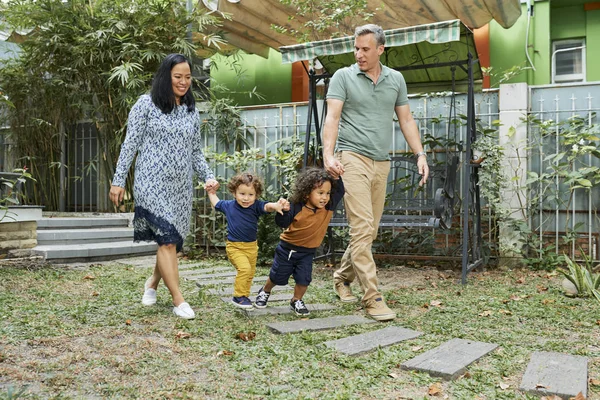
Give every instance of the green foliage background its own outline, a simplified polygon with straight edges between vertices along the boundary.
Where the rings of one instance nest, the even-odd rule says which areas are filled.
[[[46,210],[58,210],[61,137],[65,131],[80,121],[92,122],[98,130],[100,149],[99,164],[108,185],[126,132],[126,121],[129,110],[138,97],[149,90],[153,74],[166,54],[177,52],[192,58],[203,45],[188,40],[191,26],[196,33],[216,29],[220,21],[215,16],[198,11],[187,12],[184,2],[172,0],[104,0],[63,2],[59,0],[14,0],[0,4],[0,11],[8,28],[29,32],[21,45],[22,51],[18,59],[9,61],[0,68],[0,88],[14,106],[8,109],[11,139],[38,182],[31,202],[45,205]],[[223,40],[215,33],[202,36],[207,46],[216,47]]]

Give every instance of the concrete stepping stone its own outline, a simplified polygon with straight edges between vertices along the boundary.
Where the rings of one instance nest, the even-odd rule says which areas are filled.
[[[407,340],[415,338],[423,334],[422,332],[412,330],[395,326],[391,326],[379,330],[334,340],[328,341],[324,343],[327,347],[332,348],[347,355],[354,356],[368,352],[377,348],[382,348]]]
[[[190,267],[184,270],[185,271],[180,271],[180,276],[187,276],[197,274],[208,274],[224,272],[229,272],[233,271],[235,274],[235,270],[232,266],[227,267],[223,267],[205,268],[200,269],[196,268],[198,266],[192,266],[195,268]],[[180,264],[179,269],[180,269],[184,266]]]
[[[495,344],[474,341],[455,338],[445,343],[416,357],[401,364],[402,369],[423,371],[428,373],[432,376],[440,377],[447,380],[454,379],[465,373],[467,366],[476,361],[499,346]]]
[[[272,294],[269,298],[268,302],[270,303],[273,302],[288,301],[290,300],[292,295],[289,293],[285,293],[287,294]],[[221,297],[222,301],[228,303],[232,301],[232,297],[231,296],[227,296],[225,297]],[[248,297],[249,298],[251,302],[255,302],[256,298],[255,294]]]
[[[195,274],[189,274],[182,276],[187,280],[211,280],[217,278],[230,277],[234,277],[238,274],[237,273],[234,269],[234,271],[224,272],[220,272],[208,274],[199,274],[197,270],[196,269]]]
[[[533,352],[531,358],[521,382],[519,390],[538,395],[555,395],[565,399],[571,398],[577,396],[581,391],[583,398],[587,398],[588,360],[586,357],[559,353],[555,352]]]
[[[229,284],[233,284],[235,280],[235,278],[231,277],[233,278],[218,279],[214,280],[196,280],[196,285],[200,287],[202,286],[215,285]],[[258,276],[253,279],[253,282],[266,282],[268,276]]]
[[[316,331],[361,324],[373,323],[377,322],[375,321],[361,316],[351,315],[345,316],[337,316],[326,318],[302,320],[295,321],[279,322],[266,324],[266,326],[275,332],[280,334],[295,333],[305,331]]]
[[[277,306],[273,307],[269,306],[264,309],[250,309],[245,311],[249,316],[266,315],[275,315],[288,314],[293,313],[288,304],[284,306]],[[334,306],[329,304],[306,304],[306,306],[310,312],[328,311],[333,310],[338,308]],[[289,295],[285,298],[289,301]],[[307,320],[303,321],[307,323]],[[271,299],[268,300],[271,301]]]
[[[206,293],[213,295],[218,295],[222,296],[227,295],[233,295],[233,287],[227,287],[223,288],[208,289]],[[283,292],[283,291],[287,292],[293,290],[293,288],[289,286],[275,286],[272,290],[272,292]],[[250,291],[256,294],[263,286],[261,285],[252,285]]]

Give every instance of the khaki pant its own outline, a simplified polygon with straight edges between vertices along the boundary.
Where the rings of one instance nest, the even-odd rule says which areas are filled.
[[[253,278],[255,275],[258,251],[258,246],[256,241],[252,242],[236,242],[226,241],[226,251],[228,258],[237,270],[237,273],[234,284],[233,297],[249,296]]]
[[[381,297],[378,287],[378,281],[376,273],[376,266],[372,252],[372,243],[376,239],[385,201],[387,182],[390,166],[390,161],[375,161],[367,157],[347,151],[335,154],[344,167],[343,179],[346,190],[344,198],[344,203],[349,225],[350,242],[342,258],[340,268],[334,272],[334,281],[342,281],[351,282],[357,278],[364,293],[362,300],[365,301],[374,298]]]

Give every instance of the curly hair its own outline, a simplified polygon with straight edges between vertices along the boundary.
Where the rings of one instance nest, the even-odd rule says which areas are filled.
[[[333,177],[327,173],[323,168],[311,167],[305,170],[298,175],[295,182],[293,193],[290,197],[289,201],[292,203],[301,203],[305,202],[313,190],[322,186],[324,182],[329,181],[331,184],[332,190],[335,186],[335,181]]]
[[[235,194],[238,187],[242,184],[252,186],[255,190],[257,199],[262,194],[263,190],[263,184],[261,179],[257,176],[251,173],[246,171],[236,175],[231,178],[227,185],[228,190],[231,194]]]

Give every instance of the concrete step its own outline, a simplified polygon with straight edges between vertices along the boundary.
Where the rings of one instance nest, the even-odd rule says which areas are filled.
[[[38,230],[51,229],[84,229],[108,227],[127,227],[129,223],[128,218],[118,217],[54,217],[50,218],[44,217],[37,221]]]
[[[156,253],[157,247],[155,242],[143,242],[137,243],[130,241],[115,241],[100,243],[70,244],[58,245],[39,245],[30,250],[35,254],[42,256],[48,261],[61,262],[89,261],[122,258],[126,256],[148,254]]]
[[[38,245],[78,244],[85,243],[97,243],[115,241],[124,241],[129,240],[133,241],[133,228],[123,227],[112,227],[110,228],[71,229],[42,229],[37,232],[37,237]]]

